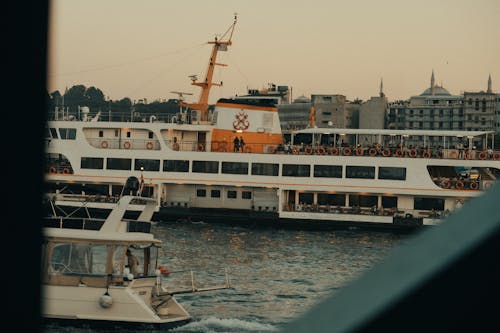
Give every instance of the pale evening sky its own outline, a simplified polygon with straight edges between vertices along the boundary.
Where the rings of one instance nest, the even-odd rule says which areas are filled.
[[[232,24],[234,12],[239,15],[229,52],[219,52],[219,62],[226,63],[229,67],[217,67],[213,81],[224,81],[224,87],[212,87],[210,103],[214,103],[219,98],[245,93],[247,88],[264,88],[269,82],[292,87],[294,97],[315,94],[343,94],[349,99],[359,98],[364,100],[377,95],[381,77],[388,100],[404,99],[419,94],[429,86],[431,71],[435,72],[436,81],[452,93],[486,90],[488,74],[492,76],[494,92],[500,93],[500,0],[418,0],[339,1],[331,0],[288,1],[236,0],[198,1],[192,0],[174,1],[160,0],[138,1],[126,0],[51,0],[48,88],[50,92],[78,84],[97,87],[113,100],[129,97],[133,100],[143,98],[148,100],[177,98],[171,91],[191,92],[188,101],[197,100],[200,89],[190,85],[189,75],[196,74],[201,81],[204,77],[211,49],[207,42],[225,31]]]

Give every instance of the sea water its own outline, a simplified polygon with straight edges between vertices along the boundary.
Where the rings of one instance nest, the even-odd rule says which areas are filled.
[[[152,229],[156,237],[164,242],[161,251],[161,262],[172,274],[163,278],[163,283],[175,290],[190,286],[193,277],[197,287],[225,284],[225,271],[230,278],[231,288],[190,294],[180,294],[175,297],[193,317],[192,322],[170,331],[179,333],[188,332],[278,332],[290,321],[305,313],[316,303],[338,291],[347,284],[360,276],[386,257],[391,250],[409,236],[395,233],[354,230],[332,231],[305,231],[270,229],[250,229],[197,222],[156,222]],[[48,328],[46,332],[93,332],[93,329],[61,328]],[[190,270],[195,272],[191,278]]]

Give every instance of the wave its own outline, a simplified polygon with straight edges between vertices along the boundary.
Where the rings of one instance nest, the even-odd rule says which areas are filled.
[[[182,333],[185,332],[213,333],[236,332],[277,332],[278,328],[271,325],[237,319],[228,319],[213,317],[209,317],[200,320],[194,321],[183,326],[173,329],[172,332]]]

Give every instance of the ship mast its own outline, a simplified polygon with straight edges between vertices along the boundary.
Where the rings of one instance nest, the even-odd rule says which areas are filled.
[[[217,36],[213,41],[209,41],[208,44],[213,44],[213,47],[206,75],[204,82],[198,82],[195,75],[190,76],[192,81],[191,85],[199,86],[202,90],[199,99],[197,103],[186,103],[181,101],[179,104],[182,106],[201,111],[201,121],[207,121],[207,116],[209,93],[212,86],[222,86],[222,82],[218,83],[212,82],[214,70],[216,65],[221,66],[228,66],[225,64],[217,63],[216,60],[218,51],[227,51],[227,46],[233,45],[232,44],[231,40],[237,20],[237,16],[235,14],[233,23],[223,35],[218,40]],[[226,35],[228,35],[227,40],[223,40]]]

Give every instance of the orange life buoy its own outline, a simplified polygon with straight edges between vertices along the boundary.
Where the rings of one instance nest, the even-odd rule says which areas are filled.
[[[386,148],[382,150],[382,156],[387,157],[391,156],[391,152],[390,149]]]
[[[173,150],[178,151],[179,151],[179,144],[176,142],[174,142],[173,145]],[[225,152],[225,149],[224,150]]]
[[[369,153],[369,155],[373,157],[377,155],[377,149],[375,148],[370,148]]]
[[[199,145],[198,143],[197,150],[200,151],[205,151],[205,149],[204,145],[200,143]]]
[[[337,147],[333,147],[331,148],[330,148],[328,152],[330,156],[331,155],[336,156],[339,154],[339,149]]]
[[[152,142],[148,142],[146,145],[146,148],[149,150],[153,149],[153,143]]]
[[[343,155],[348,156],[352,155],[352,149],[348,147],[347,147],[343,149],[343,152],[342,150]]]
[[[62,172],[64,174],[69,174],[70,172],[69,168],[65,167]]]
[[[478,158],[481,160],[486,160],[488,156],[487,152],[485,151],[481,151],[480,153],[479,151]]]
[[[495,152],[493,155],[493,159],[496,161],[500,160],[500,152]]]
[[[123,147],[126,149],[130,149],[131,145],[130,142],[126,141],[125,143],[124,141]]]
[[[325,155],[326,153],[326,151],[324,147],[319,147],[317,150],[317,154],[321,155]]]
[[[464,188],[464,183],[461,181],[457,181],[455,185],[455,188],[461,190]]]
[[[398,149],[395,151],[395,156],[400,157],[402,157],[404,154],[402,150]]]
[[[304,151],[305,151],[305,153],[309,155],[312,154],[312,150],[313,151],[311,147],[306,147]]]
[[[106,141],[102,141],[101,143],[101,147],[104,148],[108,148],[108,142]]]
[[[422,157],[425,158],[430,158],[431,156],[430,152],[429,151],[425,151],[422,153]]]
[[[412,158],[418,157],[417,156],[417,151],[416,149],[412,149],[408,152],[408,156]]]
[[[451,182],[450,181],[446,179],[447,180],[443,180],[440,184],[442,188],[446,189],[450,188],[451,184]]]
[[[52,165],[49,169],[49,173],[57,173],[57,168],[53,166]]]
[[[299,154],[299,149],[295,147],[292,149],[292,154],[296,155]]]
[[[469,189],[476,190],[477,190],[479,186],[478,182],[471,182],[469,186],[471,188]]]
[[[362,156],[364,155],[364,151],[365,149],[361,147],[358,147],[356,150],[356,155],[358,156]]]

